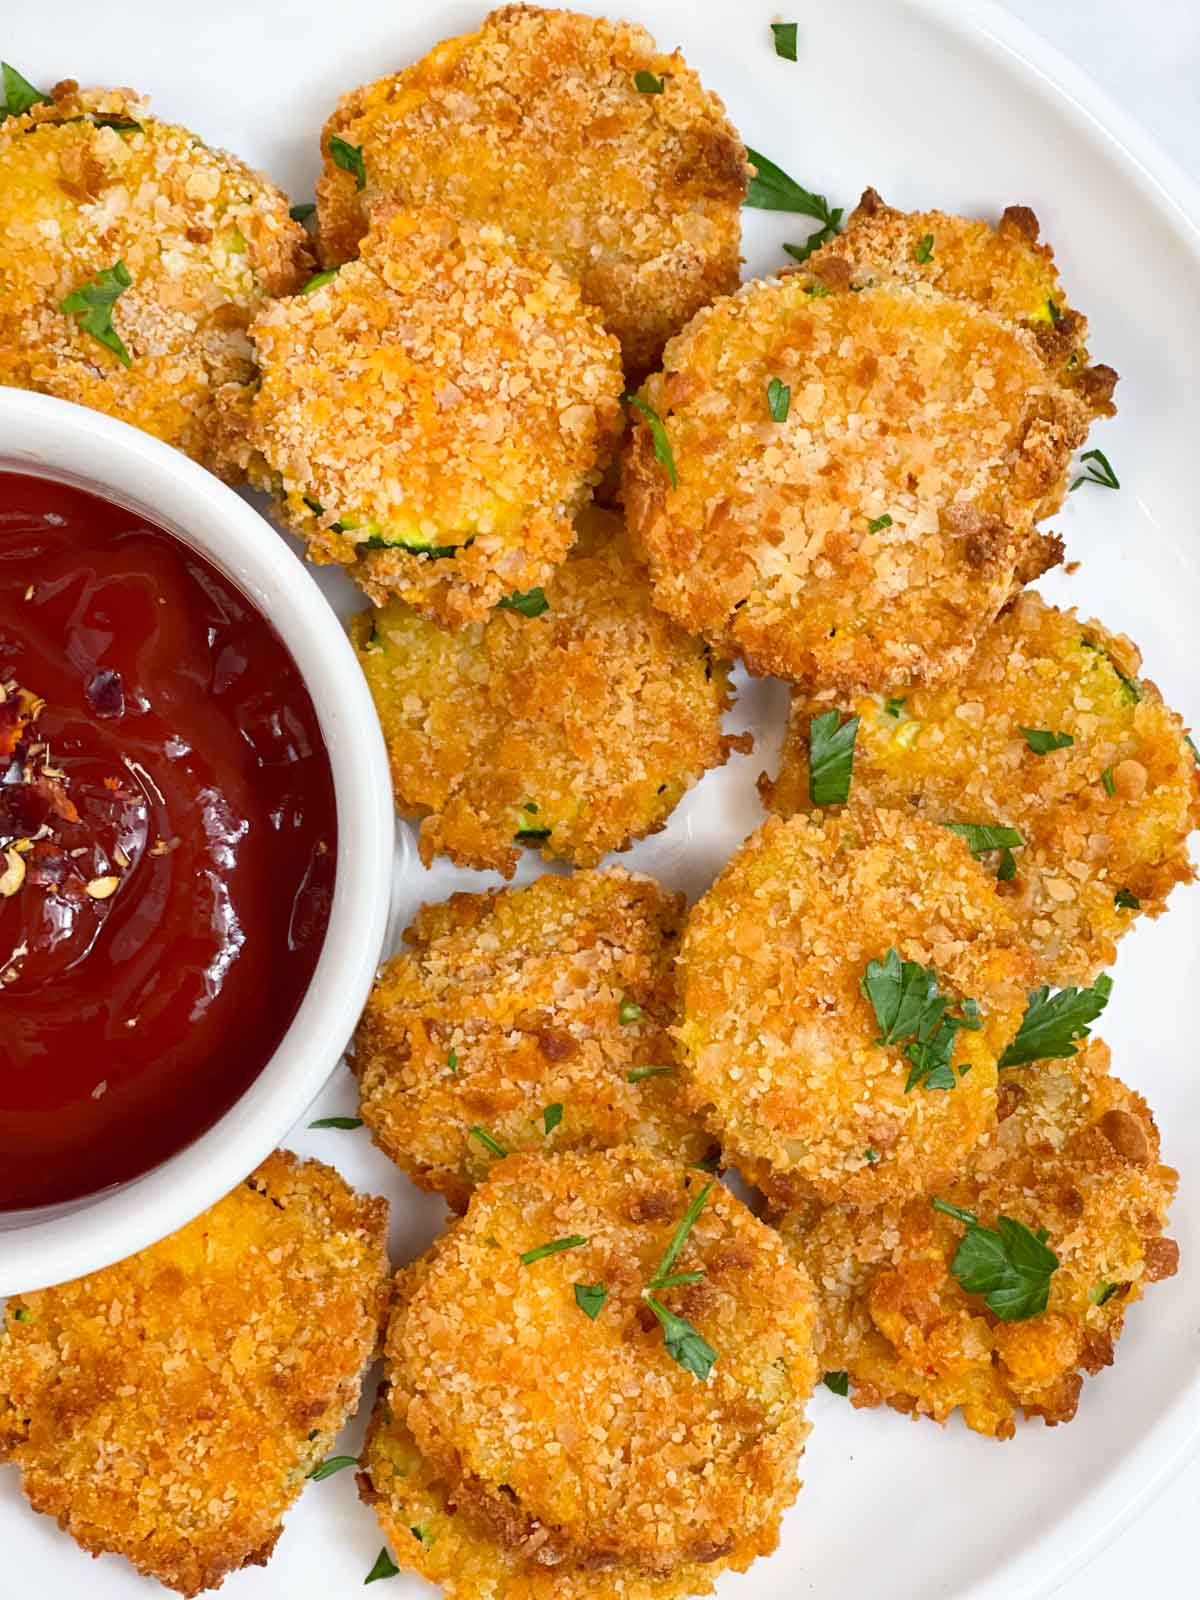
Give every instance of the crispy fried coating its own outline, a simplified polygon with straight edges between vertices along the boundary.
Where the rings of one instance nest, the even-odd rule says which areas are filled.
[[[750,749],[749,735],[722,735],[720,718],[731,702],[727,667],[652,606],[644,573],[633,560],[618,518],[590,507],[579,519],[579,543],[543,588],[547,609],[532,617],[510,608],[495,609],[484,621],[447,633],[398,601],[353,619],[350,632],[384,729],[398,808],[422,816],[418,848],[427,867],[438,852],[463,865],[495,869],[511,878],[523,844],[584,867],[662,827],[684,794],[708,769],[723,764],[731,750]]]
[[[1033,334],[996,314],[923,285],[827,283],[805,270],[750,284],[699,314],[664,352],[664,371],[643,384],[640,396],[661,421],[674,461],[664,467],[652,419],[636,410],[622,465],[624,500],[633,543],[648,563],[656,604],[724,654],[742,654],[749,668],[809,686],[871,690],[902,676],[921,682],[950,681],[964,669],[982,631],[1017,590],[1061,557],[1059,540],[1036,532],[1033,520],[1062,495],[1070,455],[1085,438],[1091,413],[1083,399],[1048,374]],[[789,391],[784,420],[774,420],[771,396],[775,380]]]
[[[841,276],[859,284],[872,278],[931,285],[940,292],[967,300],[1031,330],[1048,369],[1063,383],[1078,390],[1095,418],[1115,414],[1111,396],[1118,378],[1112,367],[1088,364],[1086,318],[1069,306],[1049,244],[1039,242],[1040,225],[1034,211],[1024,206],[1007,206],[997,225],[935,211],[906,213],[887,206],[874,189],[867,189],[847,222],[844,232],[811,257],[810,270],[833,281]],[[1045,507],[1045,515],[1056,509],[1056,503]]]
[[[1188,834],[1200,824],[1200,774],[1181,719],[1165,705],[1155,684],[1138,676],[1142,659],[1130,640],[1047,604],[1031,590],[989,628],[963,678],[951,688],[925,688],[894,684],[886,695],[860,697],[846,706],[859,715],[851,803],[912,809],[934,823],[993,823],[1018,829],[1026,844],[1014,851],[1016,875],[997,886],[1036,957],[1040,982],[1089,984],[1115,957],[1115,944],[1139,915],[1161,915],[1171,888],[1196,876],[1188,856]],[[811,717],[827,707],[822,697],[794,697],[777,780],[759,779],[765,803],[785,816],[809,808],[808,740]],[[1021,730],[1070,736],[1071,744],[1039,755]]]
[[[230,479],[239,475],[221,451],[215,396],[221,385],[245,394],[256,375],[246,327],[269,296],[292,293],[313,270],[304,230],[289,218],[287,197],[231,155],[209,148],[193,133],[148,115],[148,103],[128,90],[85,90],[70,82],[57,85],[51,102],[0,124],[0,384],[28,388],[92,407],[146,430]],[[61,308],[63,300],[121,262],[133,280],[112,305],[111,325],[129,356],[129,365]]]
[[[187,1596],[215,1587],[240,1567],[266,1564],[282,1529],[282,1518],[357,1402],[364,1370],[374,1355],[387,1305],[386,1202],[354,1194],[332,1168],[279,1151],[214,1207],[162,1242],[112,1267],[51,1290],[10,1298],[0,1340],[0,1457],[16,1463],[32,1507],[53,1517],[87,1552],[122,1554],[143,1573]]]
[[[476,1191],[467,1214],[418,1266],[403,1274],[385,1351],[385,1385],[369,1438],[361,1487],[383,1522],[397,1560],[435,1579],[460,1600],[516,1600],[517,1596],[664,1597],[707,1590],[720,1568],[742,1569],[775,1546],[780,1515],[797,1493],[796,1467],[808,1429],[802,1413],[814,1379],[812,1289],[778,1237],[716,1182],[672,1269],[701,1279],[657,1292],[669,1312],[688,1321],[717,1354],[707,1380],[677,1364],[643,1295],[704,1176],[631,1148],[603,1153],[511,1157]],[[602,1285],[608,1294],[593,1318],[577,1303],[576,1285]],[[550,1241],[576,1236],[585,1242],[528,1263],[521,1256]]]
[[[705,90],[678,51],[663,55],[642,27],[566,11],[514,5],[492,12],[477,32],[444,41],[420,62],[343,96],[323,132],[324,171],[317,185],[321,244],[328,266],[353,257],[373,206],[382,197],[442,205],[476,224],[498,221],[523,245],[543,251],[580,282],[585,300],[600,308],[608,329],[619,337],[626,366],[638,379],[656,363],[665,342],[701,306],[736,287],[739,275],[740,211],[750,176],[744,149],[717,96]],[[361,152],[364,182],[334,159],[334,140]]]
[[[940,1193],[993,1228],[998,1215],[1010,1216],[1034,1231],[1044,1227],[1060,1266],[1050,1275],[1047,1309],[1025,1321],[1000,1321],[980,1295],[966,1293],[949,1269],[964,1233],[963,1224],[938,1212],[924,1199],[867,1210],[811,1207],[781,1219],[782,1232],[812,1275],[821,1303],[817,1351],[825,1369],[848,1371],[855,1406],[888,1405],[942,1422],[957,1407],[972,1430],[1001,1439],[1013,1436],[1017,1407],[1054,1425],[1074,1417],[1084,1377],[1110,1366],[1127,1308],[1142,1296],[1145,1285],[1175,1273],[1179,1248],[1162,1234],[1178,1174],[1160,1163],[1158,1131],[1144,1099],[1109,1074],[1110,1051],[1094,1039],[1070,1060],[1052,1060],[1003,1073],[1000,1128],[972,1157],[970,1170]]]
[[[500,598],[543,582],[566,555],[573,539],[572,515],[587,501],[619,434],[621,375],[616,344],[580,300],[577,286],[543,256],[520,253],[497,228],[458,224],[445,211],[381,211],[356,263],[262,313],[251,328],[263,380],[248,409],[236,395],[228,417],[230,436],[242,435],[251,479],[274,494],[282,519],[308,541],[310,560],[352,564],[352,575],[378,605],[392,595],[448,626],[482,618]]]
[[[787,822],[772,818],[744,844],[689,916],[679,962],[682,1020],[676,1031],[688,1072],[690,1102],[721,1141],[725,1158],[781,1205],[812,1196],[867,1204],[924,1193],[958,1169],[966,1155],[996,1123],[997,1059],[1018,1028],[1031,980],[1031,960],[990,878],[971,858],[961,838],[903,812],[857,808],[819,823],[802,814]],[[861,984],[869,962],[884,960],[893,947],[902,959],[932,970],[952,1007],[969,999],[978,1003],[983,1026],[957,1032],[951,1057],[957,1080],[952,1088],[906,1087],[913,1063],[901,1044],[879,1043],[880,1025]]]
[[[441,1193],[460,1211],[496,1160],[482,1132],[503,1150],[565,1151],[637,1143],[686,1164],[710,1155],[715,1141],[683,1111],[669,1030],[675,1012],[674,962],[686,908],[683,896],[664,892],[651,878],[614,868],[562,878],[548,875],[523,888],[453,895],[446,903],[424,906],[405,936],[411,948],[394,957],[381,971],[358,1031],[355,1070],[361,1081],[362,1115],[380,1147],[422,1186]]]

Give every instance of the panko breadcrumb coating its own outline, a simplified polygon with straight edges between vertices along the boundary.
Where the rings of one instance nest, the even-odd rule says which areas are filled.
[[[1013,1436],[1017,1407],[1054,1425],[1074,1417],[1085,1373],[1096,1374],[1111,1363],[1127,1309],[1149,1284],[1176,1272],[1179,1247],[1162,1235],[1178,1174],[1159,1163],[1158,1131],[1144,1100],[1109,1073],[1110,1051],[1095,1039],[1069,1060],[1052,1060],[1002,1074],[1000,1130],[973,1156],[970,1171],[938,1193],[994,1229],[998,1215],[1010,1216],[1034,1232],[1044,1227],[1060,1266],[1050,1275],[1046,1310],[1023,1321],[1001,1321],[978,1294],[967,1294],[949,1269],[964,1233],[963,1224],[934,1210],[927,1198],[865,1211],[841,1205],[802,1211],[782,1219],[782,1232],[813,1276],[821,1303],[817,1351],[825,1369],[847,1371],[856,1407],[886,1403],[901,1411],[942,1421],[958,1406],[973,1430],[1002,1439]]]
[[[665,465],[653,418],[631,408],[632,430],[623,463],[624,499],[634,545],[648,562],[656,604],[724,654],[742,654],[750,670],[839,691],[877,688],[901,675],[915,681],[947,681],[963,670],[983,630],[1018,589],[1061,558],[1060,542],[1035,530],[1033,520],[1062,497],[1070,455],[1085,438],[1091,413],[1084,399],[1050,375],[1029,329],[924,285],[851,285],[847,271],[830,284],[806,270],[755,283],[698,314],[664,352],[664,371],[643,384],[640,397],[660,421],[674,461]],[[789,390],[782,421],[770,409],[784,400],[773,382]]]
[[[652,606],[643,571],[633,560],[619,518],[590,507],[578,520],[579,543],[550,579],[528,614],[502,606],[481,622],[448,633],[398,601],[354,619],[350,632],[384,729],[398,808],[421,816],[419,852],[427,867],[438,852],[459,863],[512,875],[523,844],[584,867],[662,827],[686,791],[710,768],[723,764],[731,750],[750,749],[749,735],[723,736],[720,717],[731,701],[727,668]]]
[[[923,1193],[957,1170],[968,1153],[996,1123],[997,1060],[1019,1027],[1031,981],[1031,961],[989,875],[971,859],[962,838],[902,812],[856,808],[818,823],[805,816],[769,820],[745,843],[690,914],[679,961],[682,1020],[676,1032],[688,1068],[690,1101],[722,1143],[724,1157],[780,1205],[811,1197],[865,1204]],[[869,963],[884,961],[893,948],[902,960],[932,970],[951,1009],[976,1001],[982,1026],[958,1030],[952,1049],[953,1088],[906,1087],[913,1064],[902,1043],[881,1044],[879,1020],[861,985]]]
[[[242,434],[251,480],[274,494],[282,518],[308,541],[310,560],[354,564],[352,575],[379,605],[393,595],[448,626],[481,618],[500,599],[543,582],[571,548],[573,515],[588,500],[619,435],[622,380],[617,347],[569,279],[544,256],[519,252],[497,227],[459,224],[443,210],[381,210],[357,260],[263,312],[251,329],[263,380],[248,408],[234,395],[228,418],[230,436]]]
[[[516,1600],[517,1596],[664,1597],[706,1591],[721,1568],[743,1569],[776,1546],[780,1514],[797,1495],[796,1467],[808,1429],[802,1412],[814,1380],[812,1289],[778,1237],[716,1182],[671,1269],[700,1279],[654,1292],[664,1310],[687,1321],[716,1354],[706,1379],[676,1362],[643,1292],[705,1179],[641,1150],[511,1157],[476,1191],[467,1214],[418,1265],[403,1273],[385,1350],[385,1383],[364,1456],[363,1494],[380,1516],[397,1561],[441,1582],[458,1600]],[[576,1301],[578,1284],[608,1291],[593,1317]],[[530,1262],[521,1255],[566,1237],[584,1241]]]
[[[740,211],[750,177],[744,149],[717,96],[705,90],[678,51],[663,55],[642,26],[517,4],[492,12],[477,32],[446,40],[414,66],[344,95],[323,133],[324,171],[317,185],[321,243],[327,266],[353,257],[375,202],[391,196],[410,204],[436,203],[475,223],[499,222],[523,245],[545,252],[575,278],[621,344],[625,364],[637,379],[656,364],[664,343],[703,305],[736,287],[739,275]],[[363,186],[358,184],[352,151],[362,158]]]
[[[713,1151],[713,1139],[682,1111],[669,1028],[675,1013],[674,963],[686,907],[682,896],[665,892],[649,877],[614,869],[540,878],[524,888],[455,894],[446,903],[422,907],[405,937],[411,947],[384,966],[360,1024],[354,1068],[361,1081],[362,1116],[380,1147],[423,1187],[436,1190],[458,1210],[495,1163],[495,1149],[558,1152],[637,1142],[683,1163],[698,1162]]]
[[[1086,318],[1069,306],[1049,245],[1039,242],[1040,226],[1036,214],[1026,206],[1007,206],[997,225],[940,212],[901,212],[885,204],[875,190],[868,188],[847,221],[845,230],[810,259],[809,269],[819,275],[844,279],[847,269],[854,284],[874,278],[930,285],[943,294],[961,297],[1031,330],[1047,367],[1062,383],[1078,390],[1095,418],[1116,414],[1112,398],[1118,375],[1109,365],[1089,365]]]
[[[256,377],[247,327],[267,297],[292,293],[313,271],[304,229],[288,217],[288,199],[262,176],[188,131],[148,115],[148,102],[126,89],[80,89],[71,81],[54,89],[52,102],[0,122],[0,384],[28,388],[92,407],[146,430],[229,478],[238,474],[221,453],[214,394],[223,385],[245,394]],[[64,300],[123,262],[131,281],[111,306],[111,324],[130,364],[61,308]]]
[[[214,1207],[162,1242],[114,1266],[53,1289],[10,1298],[0,1340],[0,1456],[17,1464],[32,1508],[52,1516],[87,1552],[122,1554],[143,1573],[187,1596],[218,1586],[231,1571],[267,1562],[282,1529],[282,1517],[358,1402],[364,1370],[375,1354],[388,1296],[385,1201],[356,1195],[331,1168],[279,1151]]]
[[[887,694],[845,702],[859,718],[850,803],[913,809],[931,822],[996,824],[1017,829],[1026,843],[1014,849],[1015,877],[997,886],[1035,954],[1041,982],[1087,984],[1116,957],[1115,943],[1140,915],[1159,916],[1173,887],[1196,876],[1188,856],[1188,834],[1200,824],[1200,774],[1183,725],[1152,683],[1139,677],[1141,657],[1129,639],[1053,606],[1029,591],[988,630],[961,681],[941,690],[894,684]],[[828,708],[823,697],[794,698],[777,781],[759,780],[765,803],[785,816],[810,807],[808,749],[810,718]],[[1039,754],[1023,731],[1044,747],[1046,734],[1059,735],[1058,747]]]

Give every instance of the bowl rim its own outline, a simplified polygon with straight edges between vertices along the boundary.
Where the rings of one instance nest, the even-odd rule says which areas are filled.
[[[395,818],[385,745],[369,691],[343,627],[309,573],[267,521],[229,486],[171,446],[119,420],[64,400],[13,388],[0,388],[0,470],[60,479],[137,509],[210,560],[241,589],[279,632],[309,689],[329,756],[334,784],[338,829],[334,893],[324,944],[303,1001],[277,1049],[242,1095],[208,1130],[149,1172],[91,1197],[0,1218],[0,1297],[68,1281],[136,1253],[182,1227],[242,1181],[284,1138],[330,1079],[355,1028],[374,978],[387,927],[395,836]]]

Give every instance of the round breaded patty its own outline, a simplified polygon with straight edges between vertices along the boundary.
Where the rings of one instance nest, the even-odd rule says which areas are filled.
[[[350,632],[383,726],[398,808],[422,817],[418,847],[426,866],[441,852],[462,865],[496,869],[511,878],[523,844],[584,867],[662,827],[684,794],[708,769],[723,764],[731,750],[750,749],[749,735],[723,736],[720,721],[731,700],[726,666],[652,606],[643,571],[633,560],[618,518],[589,507],[578,520],[579,542],[537,596],[492,611],[486,620],[448,633],[398,601],[353,619]]]
[[[565,557],[574,537],[572,518],[591,495],[619,435],[622,380],[617,347],[571,281],[543,255],[520,252],[498,228],[458,223],[444,211],[381,211],[358,260],[265,310],[251,329],[263,380],[250,405],[230,407],[230,435],[242,434],[252,480],[274,494],[282,518],[308,541],[310,560],[351,564],[351,574],[378,604],[393,595],[448,626],[476,620],[506,595],[541,584]]]
[[[1019,587],[1059,559],[1061,545],[1033,528],[1034,516],[1062,493],[1071,452],[1085,439],[1090,413],[1084,400],[1048,375],[1033,335],[1010,321],[927,287],[884,282],[856,290],[799,271],[751,284],[699,314],[664,352],[664,371],[645,383],[639,397],[654,415],[631,408],[632,430],[623,463],[623,491],[631,535],[648,563],[656,604],[723,653],[742,655],[751,670],[818,687],[873,689],[902,675],[917,681],[946,681],[962,671],[982,631]]]
[[[744,845],[689,915],[679,963],[682,1020],[676,1032],[688,1070],[690,1100],[722,1143],[724,1157],[773,1198],[786,1205],[808,1196],[866,1204],[925,1192],[952,1172],[996,1122],[997,1059],[1021,1023],[1032,965],[990,877],[972,860],[961,838],[905,813],[862,808],[818,821],[769,819]],[[951,1015],[961,1018],[942,1071],[932,1072],[934,1062],[904,1028],[883,1043],[883,1022],[864,989],[871,963],[910,962],[927,972],[904,974],[912,996],[934,982]]]
[[[1040,224],[1033,210],[1023,206],[1007,206],[997,225],[935,211],[903,213],[885,204],[874,189],[867,188],[841,234],[811,257],[808,268],[819,276],[860,284],[873,279],[930,285],[943,294],[964,298],[1030,330],[1050,371],[1065,385],[1078,391],[1094,417],[1114,415],[1116,409],[1111,398],[1118,376],[1110,366],[1089,364],[1086,319],[1069,305],[1049,245],[1039,241]],[[1055,510],[1058,501],[1045,507],[1043,515]]]
[[[749,182],[745,151],[717,96],[705,90],[679,53],[662,54],[642,27],[569,12],[514,5],[492,12],[477,32],[444,41],[417,64],[344,95],[323,133],[324,170],[317,186],[321,245],[330,266],[353,257],[376,201],[392,196],[410,204],[436,203],[475,223],[500,222],[521,244],[545,252],[575,278],[619,339],[628,370],[639,378],[656,363],[664,343],[701,306],[736,287],[739,274],[740,210]]]
[[[882,696],[864,696],[845,703],[859,717],[850,802],[911,809],[932,822],[994,824],[1017,829],[1025,844],[1012,850],[1016,875],[997,886],[1034,953],[1041,982],[1087,984],[1116,957],[1115,944],[1139,915],[1159,916],[1173,887],[1196,876],[1188,855],[1188,834],[1200,824],[1200,774],[1183,725],[1152,683],[1139,677],[1141,658],[1131,641],[1027,593],[987,631],[963,678],[951,688],[920,688],[897,682]],[[822,697],[793,700],[777,781],[759,780],[765,803],[785,816],[809,807],[809,721],[827,707]]]
[[[256,375],[246,327],[269,296],[292,293],[313,270],[304,230],[289,218],[287,197],[235,158],[205,145],[196,135],[148,115],[147,103],[126,90],[85,90],[65,82],[56,87],[52,101],[0,123],[0,384],[31,389],[83,404],[133,424],[182,449],[205,466],[234,478],[237,470],[221,454],[214,394],[223,384],[247,393]],[[73,296],[82,316],[62,307]]]
[[[1023,1320],[1001,1321],[980,1294],[968,1294],[950,1269],[965,1233],[963,1223],[936,1211],[927,1198],[865,1211],[842,1205],[797,1212],[781,1220],[783,1234],[811,1273],[820,1301],[818,1355],[825,1369],[847,1372],[855,1406],[887,1405],[941,1422],[957,1407],[970,1428],[997,1438],[1012,1437],[1017,1407],[1054,1425],[1074,1417],[1083,1379],[1111,1363],[1126,1311],[1148,1284],[1176,1272],[1178,1247],[1162,1235],[1178,1174],[1159,1163],[1158,1133],[1145,1100],[1109,1074],[1110,1050],[1093,1039],[1073,1059],[1048,1061],[1003,1073],[1000,1129],[972,1158],[971,1169],[938,1194],[995,1230],[997,1216],[1011,1217],[1034,1233],[1043,1228],[1059,1266],[1050,1273],[1046,1309]]]
[[[402,1281],[386,1345],[385,1387],[366,1459],[366,1488],[391,1528],[419,1525],[428,1508],[428,1485],[399,1474],[393,1449],[415,1448],[455,1505],[456,1521],[493,1541],[503,1561],[573,1575],[581,1567],[669,1579],[683,1568],[719,1563],[741,1570],[776,1544],[779,1517],[798,1492],[796,1468],[808,1430],[802,1413],[814,1379],[812,1289],[778,1238],[723,1187],[641,1150],[509,1158],[475,1194],[466,1215]],[[396,1537],[395,1555],[417,1565],[428,1559],[425,1544]],[[698,1216],[673,1260],[667,1249],[706,1187]],[[679,1339],[707,1348],[707,1375],[678,1348]],[[650,1289],[665,1262],[669,1274],[695,1280]],[[488,1592],[462,1584],[461,1594]]]
[[[86,1552],[122,1554],[145,1574],[187,1596],[216,1586],[233,1570],[266,1563],[282,1530],[283,1516],[357,1404],[364,1370],[375,1354],[388,1299],[387,1203],[355,1194],[332,1168],[277,1151],[231,1193],[180,1231],[125,1261],[56,1288],[9,1298],[0,1337],[0,1458],[17,1464],[32,1508],[55,1517]]]
[[[405,937],[411,948],[388,961],[377,980],[358,1031],[355,1070],[361,1082],[362,1115],[378,1144],[420,1185],[440,1192],[459,1210],[502,1152],[645,1145],[683,1164],[708,1157],[715,1141],[683,1111],[669,1028],[675,1013],[674,962],[686,908],[683,896],[664,892],[651,878],[616,869],[543,877],[523,888],[455,895],[443,904],[422,907]]]

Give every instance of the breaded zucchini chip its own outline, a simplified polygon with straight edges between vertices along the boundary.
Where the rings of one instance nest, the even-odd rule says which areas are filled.
[[[214,1207],[162,1242],[112,1267],[51,1290],[9,1298],[0,1341],[0,1456],[17,1464],[32,1507],[53,1517],[87,1552],[122,1554],[143,1573],[189,1597],[214,1586],[240,1567],[266,1564],[282,1529],[282,1517],[358,1402],[364,1370],[375,1354],[388,1296],[385,1201],[356,1195],[331,1168],[279,1151]]]
[[[625,364],[638,379],[656,364],[664,343],[703,305],[736,287],[739,274],[740,212],[750,177],[743,146],[719,99],[701,85],[678,51],[663,55],[643,27],[565,11],[515,5],[492,12],[477,32],[446,40],[415,65],[344,95],[323,133],[324,171],[317,185],[321,243],[327,266],[352,258],[379,198],[441,205],[474,223],[500,222],[522,246],[545,252],[573,277],[620,341]]]
[[[426,866],[441,852],[460,864],[513,874],[523,844],[583,867],[597,864],[605,854],[661,829],[686,791],[709,769],[751,745],[749,735],[723,736],[720,718],[731,702],[727,668],[652,605],[643,570],[634,562],[618,518],[590,507],[579,519],[579,541],[566,562],[533,594],[513,596],[481,621],[449,634],[399,601],[353,619],[350,632],[384,729],[398,808],[422,817],[418,847]]]
[[[721,1141],[725,1158],[781,1205],[809,1197],[865,1204],[926,1193],[955,1170],[996,1121],[997,1060],[1021,1024],[1032,964],[991,878],[970,856],[963,839],[903,812],[856,808],[818,823],[805,816],[769,820],[743,846],[689,916],[679,962],[682,1020],[676,1031],[686,1064],[691,1104]]]
[[[1024,206],[1007,206],[997,225],[935,211],[906,213],[885,205],[875,190],[868,188],[848,220],[844,231],[810,259],[809,269],[820,276],[860,283],[873,279],[930,285],[941,293],[965,299],[1031,330],[1048,369],[1064,384],[1079,391],[1095,418],[1115,414],[1112,396],[1118,376],[1110,366],[1088,364],[1086,319],[1069,306],[1049,245],[1039,242],[1040,225],[1034,211]],[[1044,508],[1047,515],[1056,508],[1057,502]]]
[[[383,967],[359,1027],[355,1065],[361,1084],[362,1115],[377,1142],[420,1186],[440,1192],[460,1211],[501,1153],[520,1150],[556,1152],[635,1143],[686,1164],[710,1155],[715,1141],[682,1110],[669,1027],[675,1016],[674,963],[685,912],[684,896],[665,892],[650,878],[615,868],[542,878],[523,888],[453,895],[446,903],[422,907],[405,937],[410,947]]]
[[[818,1354],[825,1369],[847,1373],[855,1406],[887,1405],[942,1422],[957,1407],[972,1430],[1002,1439],[1013,1436],[1017,1408],[1052,1425],[1074,1417],[1084,1377],[1110,1366],[1127,1309],[1149,1284],[1176,1272],[1179,1247],[1163,1233],[1178,1174],[1159,1163],[1158,1133],[1145,1100],[1109,1074],[1110,1052],[1093,1039],[1072,1059],[1047,1061],[1003,1073],[999,1130],[973,1156],[970,1172],[939,1191],[939,1199],[976,1217],[985,1234],[923,1199],[861,1211],[848,1206],[810,1207],[781,1219],[782,1232],[817,1285],[820,1307]],[[973,1256],[1002,1257],[994,1291],[968,1292]]]
[[[457,223],[446,211],[381,211],[356,263],[315,277],[301,294],[268,307],[251,329],[263,380],[249,407],[236,395],[228,417],[230,436],[241,435],[252,481],[274,494],[281,518],[308,541],[310,560],[344,563],[377,605],[393,595],[447,626],[477,620],[504,596],[542,583],[566,555],[574,537],[572,517],[589,498],[619,435],[622,380],[617,347],[568,278],[544,256],[519,252],[498,228]]]
[[[1017,590],[1061,557],[1059,540],[1036,532],[1035,519],[1062,495],[1070,455],[1085,438],[1091,413],[1083,398],[1050,375],[1029,330],[927,286],[883,282],[854,291],[845,276],[833,286],[805,270],[757,282],[700,313],[664,352],[664,369],[641,388],[623,463],[624,500],[633,543],[648,562],[656,604],[724,654],[742,654],[749,668],[810,686],[871,690],[902,677],[921,682],[950,681],[964,669],[980,634]]]
[[[1115,959],[1115,944],[1139,915],[1159,916],[1173,887],[1196,876],[1188,856],[1188,834],[1200,824],[1200,775],[1184,726],[1151,682],[1139,677],[1141,658],[1132,642],[1027,593],[987,631],[963,678],[951,688],[921,688],[896,682],[886,694],[846,701],[858,718],[851,802],[909,809],[936,823],[997,825],[1016,830],[1023,842],[1005,858],[1014,875],[997,885],[1035,955],[1040,982],[1086,984]],[[783,816],[810,808],[809,731],[812,718],[828,710],[824,698],[794,697],[777,781],[759,779],[764,801]]]
[[[246,328],[268,297],[293,293],[313,270],[303,228],[289,218],[287,198],[261,175],[182,128],[149,116],[147,102],[127,90],[83,90],[68,81],[55,87],[53,99],[0,123],[0,383],[58,396],[110,414],[162,438],[225,477],[237,477],[236,467],[222,456],[215,396],[221,386],[246,395],[256,375]]]
[[[815,1377],[812,1288],[779,1239],[724,1187],[641,1150],[511,1157],[474,1194],[467,1215],[414,1267],[403,1273],[385,1350],[385,1383],[368,1441],[361,1486],[384,1526],[397,1561],[432,1578],[462,1600],[514,1600],[517,1596],[664,1597],[707,1591],[716,1571],[741,1570],[776,1546],[780,1516],[797,1494],[796,1468],[808,1430],[803,1411]]]

